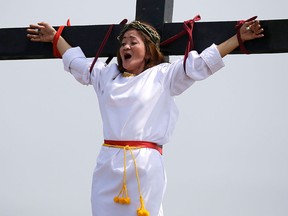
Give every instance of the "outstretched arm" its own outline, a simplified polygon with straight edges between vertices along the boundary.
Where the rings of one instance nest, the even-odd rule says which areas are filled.
[[[53,39],[56,33],[56,30],[49,24],[45,22],[41,22],[37,24],[31,24],[27,30],[27,36],[31,41],[36,42],[49,42],[53,43]],[[62,55],[71,47],[64,38],[60,36],[58,41],[57,44],[57,48],[61,55]]]
[[[243,42],[250,40],[257,39],[255,38],[260,38],[264,36],[263,31],[264,31],[259,22],[254,20],[253,21],[245,22],[240,29],[240,35]],[[221,56],[223,57],[230,53],[231,52],[239,46],[239,42],[237,38],[237,35],[236,34],[230,38],[219,45],[217,47]]]

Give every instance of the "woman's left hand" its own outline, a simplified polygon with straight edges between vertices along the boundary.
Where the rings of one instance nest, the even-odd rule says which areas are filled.
[[[264,30],[261,26],[259,21],[257,20],[253,20],[251,21],[245,22],[240,29],[240,35],[243,42],[250,40],[252,40],[258,38],[264,37],[264,33],[263,35]]]

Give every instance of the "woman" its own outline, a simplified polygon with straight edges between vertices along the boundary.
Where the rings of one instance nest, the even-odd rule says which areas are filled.
[[[90,74],[91,59],[87,59],[79,47],[72,48],[60,35],[59,41],[55,41],[56,30],[47,23],[43,22],[29,26],[27,35],[33,42],[54,42],[63,58],[64,68],[72,74],[80,83],[93,86],[96,92],[103,121],[104,143],[99,154],[96,167],[94,171],[91,197],[93,216],[112,216],[116,215],[135,216],[163,216],[162,202],[166,185],[166,177],[162,159],[162,146],[168,142],[173,131],[178,115],[178,111],[174,101],[174,96],[181,94],[196,81],[207,78],[224,66],[222,58],[240,45],[236,34],[219,45],[212,45],[199,54],[195,51],[190,51],[185,66],[183,58],[170,64],[165,62],[159,48],[160,36],[152,26],[136,21],[124,27],[118,38],[121,45],[117,56],[118,64],[112,64],[108,66],[98,60]],[[239,31],[239,35],[243,41],[263,37],[263,30],[258,21],[248,21],[243,24]]]

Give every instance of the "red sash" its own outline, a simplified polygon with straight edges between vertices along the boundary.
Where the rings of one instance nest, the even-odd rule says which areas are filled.
[[[159,145],[155,143],[146,141],[130,141],[110,140],[104,140],[104,144],[106,144],[117,147],[117,146],[121,146],[125,147],[125,146],[141,148],[151,148],[157,150],[162,156],[162,145]]]

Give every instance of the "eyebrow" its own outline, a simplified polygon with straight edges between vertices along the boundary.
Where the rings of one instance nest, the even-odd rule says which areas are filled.
[[[124,36],[122,40],[129,38],[133,39],[137,39],[137,37],[133,35],[129,35],[131,36],[126,37],[128,36]]]

